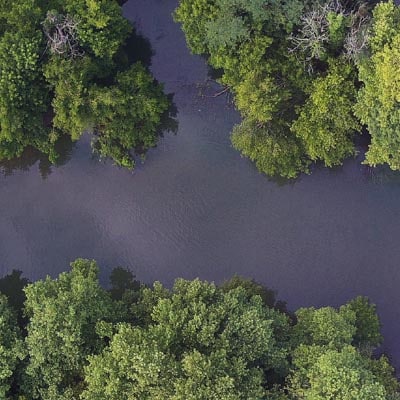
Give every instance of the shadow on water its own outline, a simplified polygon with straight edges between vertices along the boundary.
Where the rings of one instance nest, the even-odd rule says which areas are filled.
[[[376,184],[388,184],[390,183],[398,185],[400,184],[400,172],[392,170],[386,165],[381,165],[373,167],[366,165],[361,165],[362,172],[365,179],[370,182]]]
[[[72,142],[69,136],[64,135],[60,138],[55,145],[55,150],[58,157],[55,163],[50,162],[47,155],[32,147],[27,147],[24,151],[21,156],[13,159],[0,161],[0,173],[6,176],[12,175],[16,171],[27,171],[39,161],[38,168],[42,178],[45,179],[51,174],[53,167],[58,167],[67,163],[72,156],[76,143]]]
[[[287,178],[279,176],[270,177],[264,175],[269,182],[273,183],[279,187],[290,186],[292,186],[298,182],[300,182],[303,175],[303,173],[295,178]]]
[[[119,267],[115,267],[110,274],[109,278],[111,285],[109,292],[114,300],[124,300],[128,303],[132,304],[138,300],[142,284],[136,277],[129,268]]]
[[[223,69],[221,68],[218,69],[214,68],[208,64],[207,65],[207,73],[208,77],[212,80],[218,81],[223,75]],[[206,63],[207,59],[205,56],[205,61]]]
[[[225,292],[239,288],[239,287],[245,289],[245,290],[249,296],[257,295],[261,297],[263,304],[269,308],[273,308],[279,311],[288,315],[292,316],[292,314],[288,311],[286,302],[281,300],[277,299],[278,292],[260,283],[253,279],[237,275],[235,275],[218,286]]]
[[[164,133],[171,133],[175,135],[178,133],[179,123],[177,118],[178,110],[173,100],[174,93],[168,93],[167,96],[169,107],[161,117],[161,122],[160,127],[158,132],[158,136],[163,137]]]
[[[154,54],[149,40],[137,32],[136,28],[133,26],[132,32],[125,41],[124,45],[120,49],[115,57],[115,62],[118,66],[118,70],[125,70],[129,68],[133,63],[139,62],[147,68],[151,67],[152,58]]]

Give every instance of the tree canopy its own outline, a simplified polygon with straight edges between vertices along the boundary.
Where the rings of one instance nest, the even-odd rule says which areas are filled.
[[[13,375],[17,369],[20,360],[24,359],[24,348],[20,328],[17,326],[15,312],[9,307],[7,297],[0,293],[0,397],[6,399],[11,387]]]
[[[83,394],[83,399],[126,399],[130,398],[151,399],[157,398],[174,399],[259,399],[263,394],[261,364],[266,369],[274,369],[282,373],[287,367],[287,346],[285,335],[277,336],[278,331],[283,333],[289,329],[288,318],[274,310],[264,307],[260,296],[248,297],[245,288],[236,288],[224,293],[214,285],[197,280],[191,281],[177,280],[171,292],[166,298],[158,299],[151,310],[151,323],[142,327],[125,324],[118,325],[109,347],[100,355],[91,357],[86,376],[87,389]],[[130,352],[124,351],[128,347]]]
[[[223,71],[219,81],[233,92],[236,105],[243,117],[243,122],[232,130],[232,145],[255,163],[258,169],[268,175],[292,178],[303,172],[308,172],[311,161],[320,161],[329,167],[342,164],[345,158],[356,154],[354,138],[365,127],[371,135],[371,144],[364,163],[371,165],[386,163],[393,169],[400,169],[400,156],[398,134],[400,123],[397,117],[397,99],[400,95],[396,70],[398,64],[396,52],[400,26],[399,11],[392,1],[383,3],[339,0],[308,1],[226,0],[181,0],[174,14],[176,21],[181,23],[189,47],[195,53],[205,55],[212,67]]]
[[[284,303],[277,301],[274,292],[253,281],[236,276],[219,286],[206,281],[177,279],[170,290],[157,281],[151,286],[140,284],[130,271],[117,267],[110,276],[111,287],[105,290],[99,283],[97,266],[95,261],[79,259],[71,264],[71,271],[62,273],[56,279],[48,278],[29,284],[15,272],[1,281],[0,290],[12,281],[19,287],[24,282],[26,299],[23,309],[26,319],[16,319],[15,309],[7,303],[19,305],[19,301],[13,301],[13,291],[5,290],[7,296],[0,293],[0,394],[3,399],[46,400],[60,399],[69,400],[154,400],[259,400],[263,399],[282,400],[399,400],[398,382],[386,356],[374,357],[375,350],[382,340],[376,308],[366,297],[359,297],[340,307],[302,308],[291,314],[287,313]]]
[[[40,398],[44,400],[58,398],[73,398],[74,394],[78,389],[87,356],[99,350],[102,346],[101,338],[96,334],[96,323],[100,320],[118,321],[118,308],[112,301],[110,296],[100,287],[97,276],[98,269],[94,261],[78,260],[71,264],[71,272],[61,274],[56,281],[48,277],[43,281],[39,281],[29,285],[25,289],[26,296],[25,307],[25,312],[29,320],[27,328],[26,346],[29,353],[29,358],[26,369],[26,378],[25,382],[26,390],[31,393],[33,398]]]
[[[359,71],[360,80],[365,84],[359,92],[359,101],[356,107],[356,112],[363,123],[367,125],[371,136],[371,142],[366,157],[366,163],[374,166],[378,164],[387,163],[391,168],[396,170],[400,169],[400,138],[399,134],[400,114],[398,103],[400,98],[400,83],[398,77],[398,65],[400,61],[400,35],[398,29],[400,25],[400,9],[391,2],[378,4],[374,10],[374,19],[371,31],[371,57],[360,62]]]
[[[27,146],[32,146],[48,155],[50,160],[56,161],[57,153],[55,144],[62,135],[68,135],[75,141],[86,131],[94,133],[93,147],[101,157],[111,157],[117,165],[134,168],[133,150],[143,152],[156,144],[161,117],[169,105],[161,87],[139,61],[129,66],[125,43],[134,34],[132,26],[122,15],[121,8],[116,0],[69,0],[65,1],[17,0],[12,2],[0,0],[0,159],[9,159],[20,155]]]

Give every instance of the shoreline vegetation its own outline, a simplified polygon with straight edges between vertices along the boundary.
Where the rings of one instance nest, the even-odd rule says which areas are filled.
[[[130,271],[120,267],[115,268],[110,275],[110,287],[106,290],[99,284],[97,263],[92,260],[78,259],[71,264],[71,270],[60,274],[56,280],[48,277],[30,284],[17,270],[0,280],[0,395],[1,399],[82,400],[160,399],[181,400],[259,400],[263,399],[286,400],[399,400],[399,384],[387,356],[374,356],[382,340],[376,308],[366,297],[357,297],[341,307],[302,308],[292,313],[288,312],[284,302],[276,300],[276,293],[251,280],[236,276],[218,286],[206,281],[177,279],[171,289],[159,284],[145,285],[138,281]]]
[[[360,134],[369,135],[371,139],[364,163],[371,166],[387,163],[392,170],[400,170],[400,111],[398,104],[400,89],[397,72],[400,56],[400,10],[392,1],[384,2],[353,0],[268,1],[264,0],[181,0],[174,14],[175,21],[180,23],[190,49],[193,53],[205,56],[210,66],[222,73],[218,82],[233,93],[236,106],[244,120],[233,128],[231,138],[233,147],[254,162],[259,170],[269,176],[294,178],[301,173],[308,173],[310,164],[317,161],[329,167],[343,164],[343,160],[356,154],[355,138]]]
[[[129,21],[123,17],[120,5],[115,0],[99,1],[73,0],[62,1],[54,0],[17,0],[12,2],[0,0],[0,161],[8,160],[20,156],[26,148],[32,147],[46,154],[51,162],[56,163],[58,158],[57,144],[66,135],[76,142],[85,131],[93,133],[92,148],[102,158],[111,158],[117,166],[134,168],[133,150],[144,156],[145,151],[156,144],[162,117],[167,113],[170,103],[161,85],[157,83],[143,64],[133,59],[138,57],[129,46],[136,32]]]
[[[218,94],[231,93],[244,120],[233,128],[231,138],[233,147],[254,162],[260,171],[271,177],[295,178],[302,173],[310,173],[310,164],[317,162],[329,167],[341,165],[345,159],[357,154],[356,141],[361,133],[371,139],[363,164],[373,167],[384,163],[394,170],[400,170],[400,114],[398,103],[400,88],[396,76],[400,55],[400,10],[391,0],[386,2],[351,0],[268,1],[264,0],[180,0],[173,17],[181,26],[191,52],[205,56],[210,66],[221,73],[218,82],[224,86]],[[116,165],[132,169],[136,163],[133,152],[144,157],[147,149],[155,146],[163,128],[162,123],[171,110],[171,99],[163,93],[163,85],[156,82],[144,64],[138,60],[140,51],[129,46],[135,33],[134,27],[122,16],[121,1],[51,0],[19,0],[9,5],[6,0],[0,0],[0,162],[14,159],[32,147],[45,154],[52,163],[59,162],[59,144],[66,136],[76,142],[84,132],[92,133],[92,147],[100,158],[111,158]]]

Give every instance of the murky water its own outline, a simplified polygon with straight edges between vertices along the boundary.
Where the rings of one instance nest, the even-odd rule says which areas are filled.
[[[90,137],[84,137],[71,151],[69,161],[51,171],[44,161],[37,162],[34,154],[27,154],[24,162],[1,167],[6,173],[0,176],[0,274],[15,268],[21,269],[31,280],[66,270],[69,262],[78,257],[96,258],[105,273],[117,265],[132,267],[139,279],[150,282],[158,278],[169,285],[178,276],[220,281],[236,273],[254,278],[279,291],[279,297],[288,301],[289,308],[312,305],[338,305],[359,294],[369,296],[377,305],[382,320],[387,349],[400,367],[400,218],[400,174],[390,173],[385,169],[374,171],[360,165],[362,158],[347,161],[343,167],[333,170],[316,168],[311,176],[305,176],[293,183],[280,185],[259,174],[251,163],[244,159],[230,146],[229,131],[240,118],[225,97],[211,98],[219,87],[207,81],[207,67],[200,57],[190,55],[179,27],[172,21],[171,13],[177,4],[177,0],[130,0],[124,7],[125,15],[136,22],[139,32],[150,39],[153,49],[152,70],[159,81],[165,82],[166,93],[172,93],[177,110],[178,129],[176,135],[167,132],[156,149],[149,152],[145,163],[131,173],[91,158]]]

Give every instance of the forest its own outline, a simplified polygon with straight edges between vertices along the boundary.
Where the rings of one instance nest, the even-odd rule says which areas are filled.
[[[75,142],[85,131],[93,134],[92,147],[101,158],[110,157],[118,166],[134,168],[133,150],[141,153],[156,144],[160,122],[169,105],[161,85],[155,82],[148,70],[139,62],[135,62],[128,45],[135,31],[129,21],[123,17],[120,5],[115,0],[99,1],[73,0],[0,0],[0,161],[20,156],[27,147],[33,147],[48,155],[50,161],[57,162],[57,142],[67,135]]]
[[[259,170],[267,175],[291,178],[310,171],[310,163],[317,162],[329,167],[341,165],[344,159],[357,153],[357,140],[361,133],[370,139],[364,163],[370,166],[386,163],[393,170],[400,170],[400,119],[398,66],[400,62],[400,9],[391,1],[384,2],[353,0],[181,0],[174,16],[181,25],[192,53],[206,56],[209,64],[219,75],[219,82],[234,95],[235,104],[244,120],[233,128],[231,138],[233,146],[254,162]]]
[[[130,270],[118,267],[112,271],[107,289],[99,284],[99,268],[94,260],[78,259],[71,264],[71,271],[62,273],[55,279],[48,277],[30,284],[17,270],[0,279],[0,398],[20,400],[136,400],[345,400],[399,400],[399,385],[389,360],[385,355],[378,356],[376,351],[382,341],[376,307],[366,297],[358,297],[340,307],[302,308],[293,313],[288,311],[285,303],[276,299],[276,293],[254,281],[235,276],[219,285],[206,281],[177,279],[171,289],[158,282],[148,286],[137,281]]]

